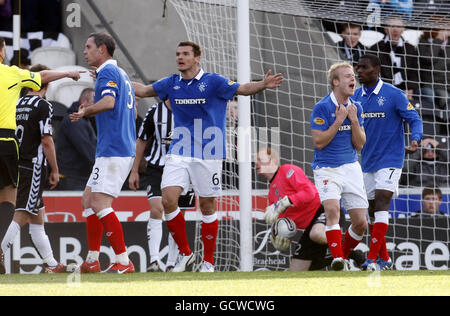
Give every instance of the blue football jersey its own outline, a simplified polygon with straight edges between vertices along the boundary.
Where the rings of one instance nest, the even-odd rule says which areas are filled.
[[[363,172],[373,172],[385,168],[403,168],[404,159],[405,153],[404,120],[408,123],[411,128],[411,140],[416,140],[420,142],[423,132],[423,127],[421,118],[408,99],[404,92],[390,84],[384,82],[380,79],[372,93],[367,94],[364,86],[356,90],[353,97],[355,101],[363,107],[364,115],[364,126],[366,134],[366,142],[361,152],[362,161],[361,162]]]
[[[134,157],[136,153],[136,135],[135,108],[134,104],[135,100],[134,90],[128,76],[122,69],[118,67],[115,60],[109,60],[100,67],[97,71],[97,78],[95,88],[94,102],[96,103],[107,95],[115,97],[115,104],[113,109],[96,115],[97,133],[97,142],[96,157]]]
[[[352,163],[358,160],[357,152],[352,142],[352,133],[350,120],[347,117],[343,122],[335,136],[327,146],[320,150],[314,147],[314,156],[312,164],[313,169],[325,167],[330,167],[335,168],[348,163]],[[338,103],[333,92],[316,104],[310,118],[311,129],[325,131],[333,124],[336,119],[335,113],[338,106]],[[362,126],[364,121],[362,117],[362,109],[360,105],[354,103],[350,98],[350,102],[356,105],[360,125]]]
[[[197,76],[189,80],[185,80],[181,76],[176,74],[160,80],[154,83],[153,87],[159,97],[164,100],[168,98],[170,102],[174,119],[173,139],[169,151],[170,154],[201,159],[222,159],[226,157],[226,116],[227,102],[233,98],[239,86],[239,84],[216,73],[208,73],[201,70]]]

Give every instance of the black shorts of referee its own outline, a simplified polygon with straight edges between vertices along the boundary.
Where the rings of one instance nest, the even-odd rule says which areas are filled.
[[[19,161],[19,151],[18,142],[14,131],[9,129],[0,129],[0,190],[6,187],[11,185],[14,187],[18,187],[19,177],[18,163]]]

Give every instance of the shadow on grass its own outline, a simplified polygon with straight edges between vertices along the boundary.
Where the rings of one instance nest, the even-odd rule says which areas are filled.
[[[190,272],[180,273],[137,273],[124,275],[112,274],[83,274],[78,276],[80,282],[103,283],[142,282],[154,282],[207,281],[226,281],[259,280],[284,279],[292,279],[335,278],[339,277],[346,278],[366,278],[371,272],[358,271],[346,272],[322,271],[303,271],[299,272],[287,271],[283,272],[265,271],[258,271],[256,272],[227,272],[205,273],[194,273]],[[13,274],[11,275],[0,275],[0,290],[3,285],[47,284],[51,284],[70,283],[77,276],[73,274],[55,274],[51,275],[41,274],[35,275]],[[450,276],[450,270],[436,271],[421,270],[419,271],[385,271],[379,272],[383,275],[394,277],[397,276],[414,276],[427,277]]]

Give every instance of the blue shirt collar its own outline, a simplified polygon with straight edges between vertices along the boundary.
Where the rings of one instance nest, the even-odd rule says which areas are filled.
[[[331,100],[336,107],[339,107],[339,104],[333,91],[330,94],[330,96]],[[354,102],[350,97],[349,99],[349,103],[347,104],[354,104]]]
[[[189,85],[196,79],[196,80],[200,80],[204,74],[203,68],[202,70],[201,68],[197,75],[188,82],[188,86]],[[181,81],[183,79],[181,73],[180,73],[179,77],[179,81]]]
[[[372,92],[377,95],[379,95],[378,94],[382,87],[384,82],[380,79],[379,78],[378,82]],[[366,88],[367,89],[363,84],[362,87],[362,96],[369,94],[370,94],[370,91],[368,91],[369,93],[366,92]]]
[[[113,59],[108,59],[108,60],[104,62],[101,66],[97,68],[96,72],[97,74],[105,67],[109,64],[111,64],[115,66],[117,66],[117,61]]]

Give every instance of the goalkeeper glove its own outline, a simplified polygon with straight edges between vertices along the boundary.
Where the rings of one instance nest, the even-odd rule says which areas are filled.
[[[292,204],[287,195],[275,203],[270,205],[266,208],[265,213],[264,219],[267,224],[273,224],[277,219],[279,215],[280,214],[285,211],[285,209],[291,206],[292,206]]]
[[[274,247],[281,252],[285,252],[285,251],[289,250],[291,241],[288,238],[280,236],[279,235],[275,237],[271,234],[270,235],[270,239]]]

